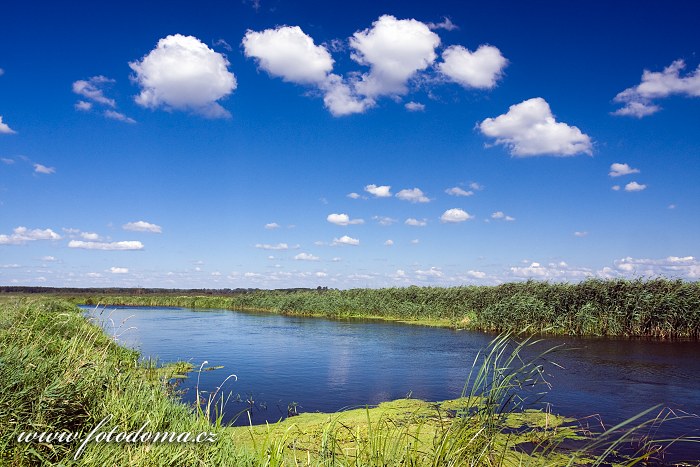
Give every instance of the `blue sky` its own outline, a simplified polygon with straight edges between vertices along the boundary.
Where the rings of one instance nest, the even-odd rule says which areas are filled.
[[[700,132],[700,65],[697,2],[615,2],[614,6],[588,2],[357,2],[351,5],[262,0],[239,2],[121,2],[108,6],[85,2],[11,2],[3,7],[0,28],[0,285],[192,287],[339,287],[487,284],[529,279],[576,281],[589,277],[663,276],[697,280],[700,275],[698,232],[700,228]]]

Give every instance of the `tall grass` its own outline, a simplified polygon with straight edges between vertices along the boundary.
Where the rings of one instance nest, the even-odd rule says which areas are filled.
[[[158,367],[151,362],[140,362],[138,353],[121,347],[98,327],[86,321],[74,305],[53,299],[23,299],[7,298],[0,302],[0,465],[17,466],[47,465],[124,466],[263,466],[290,465],[345,466],[426,466],[604,465],[632,465],[659,453],[658,445],[639,436],[632,427],[619,427],[601,437],[585,435],[574,423],[550,413],[525,410],[524,397],[536,397],[547,385],[542,362],[554,349],[546,350],[525,361],[523,349],[539,343],[529,338],[519,341],[509,334],[497,337],[476,361],[461,399],[438,404],[412,400],[399,400],[368,408],[334,414],[303,414],[273,425],[231,428],[222,426],[216,411],[225,409],[219,388],[195,408],[175,400],[168,380],[183,368]],[[79,443],[20,443],[16,437],[23,432],[81,432],[85,434],[107,416],[112,416],[111,424],[124,431],[136,431],[147,421],[151,431],[216,433],[216,443],[89,443],[79,460],[73,460]],[[633,439],[639,448],[632,457],[621,456],[619,447]],[[563,446],[563,440],[577,440],[582,444],[574,449]],[[655,424],[657,419],[638,424],[642,427]]]
[[[433,287],[300,291],[259,291],[223,296],[135,296],[79,296],[75,300],[90,304],[170,306],[270,311],[275,313],[337,317],[375,317],[410,321],[497,332],[516,331],[527,327],[533,332],[574,335],[674,338],[700,338],[700,283],[666,279],[608,280],[591,279],[575,284],[530,281],[493,286]]]

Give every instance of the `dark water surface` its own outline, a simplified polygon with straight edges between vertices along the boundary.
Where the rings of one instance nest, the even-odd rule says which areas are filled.
[[[235,394],[226,407],[226,420],[230,421],[250,406],[253,423],[273,422],[287,415],[288,404],[296,402],[300,412],[329,412],[405,397],[436,401],[459,397],[477,352],[486,346],[493,336],[481,333],[380,322],[333,320],[214,310],[148,307],[115,307],[98,313],[94,319],[121,343],[163,362],[188,361],[197,367],[206,360],[209,366],[224,365],[223,369],[201,373],[200,389],[213,390],[232,372],[238,381],[228,380],[222,391]],[[551,389],[544,399],[554,412],[578,418],[598,414],[607,425],[615,424],[657,404],[700,415],[700,343],[635,340],[548,338],[545,346],[564,344],[568,347],[551,358],[564,369],[549,365]],[[657,436],[672,437],[690,433],[700,436],[700,419],[688,419],[663,425]],[[196,372],[182,384],[185,401],[195,401]],[[687,445],[679,449],[686,459],[690,454],[700,461],[700,443],[698,449]],[[249,424],[246,415],[238,418],[234,424]]]

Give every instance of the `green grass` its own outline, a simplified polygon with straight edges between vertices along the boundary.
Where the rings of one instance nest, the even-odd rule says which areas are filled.
[[[73,297],[78,304],[173,306],[195,308],[213,308],[341,318],[376,318],[413,323],[498,332],[519,330],[526,327],[533,332],[565,335],[674,338],[700,338],[700,283],[664,279],[642,280],[605,280],[592,279],[574,284],[531,281],[494,286],[434,287],[301,291],[259,291],[222,296],[178,296],[130,295],[120,296],[98,295]]]
[[[222,398],[212,397],[196,408],[180,403],[173,393],[172,378],[193,368],[181,363],[163,367],[139,360],[139,354],[116,345],[113,339],[85,319],[72,303],[49,298],[4,297],[0,302],[0,465],[17,466],[47,465],[124,466],[259,466],[292,465],[338,466],[443,465],[503,466],[530,465],[547,466],[616,464],[630,466],[659,451],[652,442],[637,441],[640,450],[631,458],[616,457],[621,443],[638,437],[634,429],[595,436],[584,434],[575,421],[544,412],[524,410],[520,397],[544,385],[541,358],[522,361],[523,349],[536,343],[529,338],[519,341],[508,335],[499,336],[478,358],[460,399],[438,403],[411,400],[400,400],[333,414],[303,414],[272,425],[233,428],[222,426],[215,410]],[[149,431],[215,433],[216,443],[88,443],[78,460],[73,460],[81,441],[18,443],[17,436],[27,432],[88,432],[107,416],[112,417],[109,425],[126,432],[136,431],[147,421]],[[641,427],[659,420],[654,418],[646,422],[635,422]],[[565,450],[563,441],[578,443]]]

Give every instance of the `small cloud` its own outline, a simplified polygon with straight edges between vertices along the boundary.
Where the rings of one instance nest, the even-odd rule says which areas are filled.
[[[93,104],[90,102],[79,100],[74,106],[76,110],[83,111],[85,112],[89,111],[93,108]]]
[[[409,226],[419,227],[423,227],[427,225],[427,220],[423,219],[424,220],[419,220],[415,218],[407,218],[404,223]]]
[[[47,262],[56,262],[57,260],[58,259],[53,256],[45,256],[41,257],[41,260]]]
[[[575,231],[574,234],[575,237],[581,238],[589,236],[587,231]]]
[[[123,229],[129,231],[134,231],[156,233],[162,233],[162,229],[161,226],[144,221],[138,221],[136,222],[130,222],[122,226]]]
[[[633,181],[625,185],[625,191],[630,192],[636,192],[645,190],[647,187],[647,185],[637,183],[636,181]]]
[[[302,261],[318,261],[320,258],[309,253],[305,253],[304,252],[297,254],[294,258],[295,260]]]
[[[592,145],[591,138],[576,127],[562,122],[557,122],[547,102],[540,97],[527,100],[515,105],[510,106],[508,112],[495,118],[487,118],[477,126],[484,135],[495,139],[495,144],[505,145],[513,157],[526,157],[547,155],[565,157],[583,153],[592,155]]]
[[[288,250],[290,246],[286,243],[278,243],[273,245],[271,244],[256,244],[255,247],[256,248],[267,250]]]
[[[411,189],[404,189],[400,191],[396,194],[396,197],[402,200],[408,201],[412,203],[425,203],[430,202],[430,199],[424,195],[424,193],[418,188]]]
[[[667,208],[671,210],[676,209],[677,205],[676,207],[676,204],[669,204]]]
[[[12,129],[5,123],[3,122],[3,118],[0,114],[0,134],[15,134],[16,132]]]
[[[466,221],[474,218],[470,214],[463,210],[458,208],[453,208],[445,211],[440,218],[441,222],[446,223],[458,223]]]
[[[104,110],[103,115],[107,118],[127,123],[131,124],[135,124],[136,122],[135,120],[129,117],[122,113],[112,110]]]
[[[100,237],[97,233],[91,232],[81,232],[80,235],[83,239],[91,241],[96,241],[100,239]]]
[[[410,112],[423,112],[425,109],[425,105],[421,103],[411,101],[407,103],[403,106]]]
[[[116,103],[114,99],[106,97],[104,93],[106,87],[114,83],[114,80],[101,75],[91,77],[87,80],[78,80],[73,83],[72,88],[74,93],[95,102],[112,108],[116,107]]]
[[[516,219],[512,217],[505,214],[505,213],[501,211],[497,211],[491,214],[491,218],[495,220],[514,221]]]
[[[211,44],[215,47],[220,46],[224,48],[224,49],[228,51],[232,51],[233,49],[230,44],[229,44],[223,39],[219,39],[215,41]]]
[[[419,244],[419,239],[414,239],[410,241],[410,243],[415,245],[418,244]]]
[[[426,25],[432,30],[443,29],[447,31],[452,31],[460,28],[450,20],[452,19],[447,17],[443,17],[443,21],[436,23],[431,22]]]
[[[376,197],[388,197],[392,196],[390,190],[391,186],[379,186],[373,184],[365,186],[364,190],[369,193]]]
[[[503,56],[498,48],[491,45],[481,45],[473,52],[460,45],[451,45],[442,52],[443,61],[437,65],[438,71],[449,80],[458,84],[467,89],[473,88],[480,89],[492,89],[503,76],[503,71],[509,61]]]
[[[342,260],[343,259],[339,257],[335,257],[330,261],[335,262],[341,262]]]
[[[10,158],[6,158],[2,157],[4,158],[0,158],[0,161],[7,165],[11,165],[15,163],[15,160]]]
[[[55,173],[56,169],[52,167],[48,167],[41,164],[35,163],[33,164],[34,168],[34,172],[36,173],[43,174],[51,174]]]
[[[614,185],[610,188],[614,191],[618,191],[622,188],[618,185]]]
[[[356,246],[360,243],[359,239],[353,238],[346,235],[343,236],[339,238],[334,238],[332,243],[330,244],[335,246],[342,245],[347,245]]]
[[[132,251],[144,249],[144,245],[139,241],[129,241],[107,242],[97,242],[87,241],[71,240],[68,245],[69,248],[85,249],[90,250],[115,251]]]
[[[281,227],[278,223],[274,222],[270,223],[265,224],[264,228],[268,230],[272,230],[277,229]]]
[[[31,229],[21,226],[14,229],[12,235],[0,234],[0,245],[21,245],[31,241],[44,240],[58,240],[63,238],[51,229]]]
[[[101,278],[102,276],[102,274],[94,272],[91,272],[86,274],[86,277],[93,278]]]
[[[361,198],[361,195],[357,194],[359,193],[352,192],[348,194],[347,193],[347,197],[351,199],[357,199]]]
[[[389,226],[397,222],[398,222],[398,220],[390,217],[384,216],[373,216],[373,218],[372,219],[377,221],[379,225],[385,226]]]
[[[468,185],[471,189],[476,191],[480,191],[484,190],[485,187],[479,183],[477,182],[472,182]]]
[[[445,190],[445,194],[446,193],[452,196],[462,196],[466,197],[474,195],[474,191],[466,191],[463,189],[459,187],[453,187]]]
[[[385,247],[386,246],[392,246],[394,245],[394,241],[390,239],[389,239],[384,242]]]
[[[627,163],[613,163],[610,167],[609,177],[618,177],[631,174],[637,173],[641,170],[630,167]]]
[[[327,216],[327,221],[330,223],[342,226],[361,224],[365,223],[363,219],[352,219],[346,214],[342,213],[340,214],[332,213]]]
[[[128,268],[120,267],[111,267],[109,270],[110,273],[115,274],[126,274],[130,271],[129,270]]]
[[[470,270],[466,272],[466,275],[472,278],[477,279],[484,279],[487,275],[486,273],[481,271],[475,270]]]

